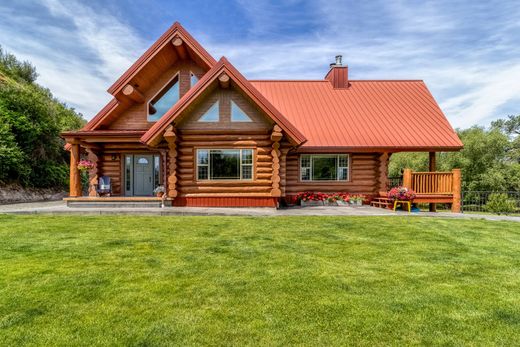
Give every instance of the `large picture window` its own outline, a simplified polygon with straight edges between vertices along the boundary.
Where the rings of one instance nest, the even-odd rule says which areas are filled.
[[[253,149],[197,149],[197,180],[252,180],[253,172]]]
[[[148,105],[148,121],[156,121],[160,119],[180,98],[179,89],[179,79],[177,75],[152,99]]]
[[[300,156],[300,181],[349,181],[349,156],[346,154],[305,154]]]

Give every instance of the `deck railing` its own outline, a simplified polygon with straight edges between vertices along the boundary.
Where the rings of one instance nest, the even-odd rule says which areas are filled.
[[[414,191],[418,194],[452,194],[453,188],[453,172],[413,172],[411,179],[411,186]]]
[[[451,197],[452,202],[452,209],[455,213],[460,211],[461,188],[461,173],[460,169],[455,169],[450,172],[414,172],[410,169],[405,169],[403,175],[403,186],[413,189],[423,200],[431,197],[431,202],[434,203],[441,196]]]

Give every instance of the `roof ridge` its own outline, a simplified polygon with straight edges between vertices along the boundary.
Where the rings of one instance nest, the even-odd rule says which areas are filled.
[[[424,80],[420,79],[349,79],[349,82],[424,82]],[[327,80],[315,79],[317,80],[305,79],[300,80],[298,79],[249,79],[250,82],[327,82],[331,83]]]

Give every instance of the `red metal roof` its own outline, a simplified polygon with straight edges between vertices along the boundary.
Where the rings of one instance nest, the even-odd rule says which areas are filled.
[[[423,81],[350,81],[350,88],[334,89],[329,81],[324,80],[302,81],[257,81],[250,81],[308,140],[300,149],[305,150],[329,150],[336,149],[369,150],[381,149],[409,151],[416,150],[458,150],[462,148],[462,143],[444,115]]]

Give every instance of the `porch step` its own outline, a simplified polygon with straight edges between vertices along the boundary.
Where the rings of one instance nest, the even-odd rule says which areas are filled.
[[[140,199],[132,198],[115,198],[112,197],[108,198],[66,198],[67,206],[74,208],[159,208],[163,205],[161,199],[157,198],[144,198]],[[165,205],[170,204],[171,206],[171,201],[165,201]]]
[[[371,201],[371,206],[383,208],[388,208],[388,209],[392,208],[392,200],[387,198],[379,197],[381,198],[376,198]]]

